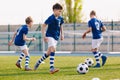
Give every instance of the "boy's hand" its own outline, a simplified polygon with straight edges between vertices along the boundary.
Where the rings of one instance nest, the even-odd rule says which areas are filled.
[[[86,33],[85,32],[82,36],[83,40],[86,36]]]
[[[9,41],[8,45],[11,46],[13,42],[11,41],[13,40]]]
[[[36,39],[37,38],[32,38],[32,41],[35,41]]]
[[[47,42],[48,42],[48,38],[46,37],[44,37],[44,41]]]
[[[64,40],[64,35],[61,35],[61,40]]]

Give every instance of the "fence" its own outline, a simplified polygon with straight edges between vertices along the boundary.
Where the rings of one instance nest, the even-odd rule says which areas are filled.
[[[91,49],[91,34],[87,35],[87,38],[84,40],[81,38],[82,34],[87,28],[87,24],[86,23],[82,23],[80,24],[64,24],[64,27],[65,37],[64,41],[59,41],[58,44],[57,51],[61,51],[78,52],[89,52]],[[100,48],[101,51],[104,52],[120,52],[120,35],[119,37],[120,33],[119,31],[120,29],[120,24],[119,22],[115,22],[111,21],[113,22],[104,22],[104,23],[108,30],[107,32],[103,33],[104,39],[104,40]],[[13,35],[13,31],[14,31],[21,25],[1,25],[0,28],[0,51],[19,51],[19,49],[13,45],[13,46],[10,47],[6,44],[8,44],[8,42],[12,36]],[[30,51],[46,51],[47,47],[47,44],[43,42],[41,35],[41,32],[39,32],[40,28],[38,31],[35,30],[39,27],[38,26],[40,27],[40,25],[34,25],[32,29],[31,28],[29,35],[28,33],[28,37],[33,37],[34,34],[37,39],[37,41],[33,42],[32,43],[30,46]],[[31,42],[27,42],[28,45]]]

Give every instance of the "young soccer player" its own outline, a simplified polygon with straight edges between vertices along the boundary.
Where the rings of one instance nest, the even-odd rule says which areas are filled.
[[[37,62],[34,67],[34,70],[36,70],[41,63],[43,61],[48,57],[50,56],[50,74],[52,74],[59,71],[59,69],[56,69],[54,66],[54,59],[56,48],[57,43],[59,39],[59,35],[62,41],[64,39],[63,30],[62,24],[64,23],[63,18],[60,16],[62,11],[62,6],[59,4],[57,3],[53,5],[53,14],[50,16],[48,18],[44,23],[42,26],[42,33],[44,40],[44,41],[48,43],[48,48],[47,53],[43,54],[42,58],[40,58]],[[45,35],[46,26],[48,25],[48,27]]]
[[[86,33],[87,34],[92,31],[92,37],[93,35],[92,44],[92,51],[96,60],[97,64],[93,67],[98,68],[101,66],[100,63],[100,56],[102,59],[102,65],[103,67],[106,62],[107,58],[107,57],[102,54],[98,51],[98,49],[100,46],[103,40],[102,32],[106,31],[106,28],[101,21],[96,18],[96,12],[95,11],[91,11],[90,14],[90,18],[91,18],[88,23],[88,27],[89,27],[87,31],[83,34],[82,38],[84,39],[86,37]]]
[[[21,49],[21,53],[19,58],[17,62],[16,61],[16,66],[21,69],[22,68],[21,63],[22,60],[25,55],[25,71],[28,71],[33,70],[29,67],[29,63],[30,57],[26,43],[26,41],[34,41],[37,39],[33,38],[29,38],[26,36],[28,33],[29,28],[31,28],[33,24],[33,21],[31,17],[27,17],[25,21],[26,23],[27,24],[22,26],[14,33],[14,37],[13,35],[12,39],[8,44],[10,47],[14,41],[14,44],[20,48]]]

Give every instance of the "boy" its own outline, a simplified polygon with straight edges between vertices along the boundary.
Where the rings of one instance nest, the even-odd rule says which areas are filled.
[[[59,69],[54,68],[54,59],[56,48],[56,46],[60,35],[61,40],[63,40],[64,39],[63,30],[62,24],[64,23],[63,18],[60,16],[62,11],[62,6],[59,4],[57,3],[53,5],[53,13],[45,22],[42,26],[42,33],[44,40],[44,41],[48,43],[48,48],[47,53],[46,53],[41,57],[43,58],[40,58],[37,62],[34,67],[34,70],[36,70],[41,63],[43,61],[48,57],[50,56],[50,74],[54,74],[54,73],[59,71]],[[47,31],[46,32],[46,36],[45,34],[46,26],[48,25]]]
[[[103,40],[102,32],[106,31],[106,28],[101,21],[96,18],[96,12],[95,11],[91,11],[90,16],[91,20],[89,20],[88,25],[89,28],[88,29],[83,35],[82,37],[83,39],[87,36],[85,35],[92,31],[92,37],[93,35],[92,44],[92,51],[96,60],[97,64],[93,67],[98,68],[101,66],[100,63],[100,56],[102,59],[102,65],[103,67],[106,62],[107,58],[107,57],[102,54],[98,51],[98,49],[100,46]]]
[[[8,44],[10,47],[12,44],[14,40],[14,44],[20,48],[21,52],[19,59],[16,63],[16,66],[21,69],[22,69],[21,62],[24,56],[25,56],[25,71],[29,71],[32,70],[29,66],[29,62],[30,58],[28,50],[26,43],[26,41],[34,41],[37,39],[33,38],[27,38],[27,36],[26,36],[28,33],[28,28],[31,28],[33,24],[33,21],[31,17],[27,17],[25,21],[26,23],[27,24],[22,26],[14,33],[14,37],[13,35],[12,39]]]

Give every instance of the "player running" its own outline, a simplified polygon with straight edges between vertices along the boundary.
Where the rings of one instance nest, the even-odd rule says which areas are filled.
[[[100,63],[100,58],[102,58],[102,65],[103,67],[106,62],[107,58],[107,57],[100,53],[98,49],[100,46],[103,40],[102,32],[106,31],[106,28],[101,21],[96,18],[96,12],[95,11],[91,11],[90,16],[91,19],[89,20],[88,25],[89,28],[88,29],[83,35],[82,37],[83,39],[87,36],[85,35],[89,33],[92,31],[92,37],[93,35],[92,44],[92,51],[96,60],[96,62],[97,64],[93,67],[98,68],[101,66]]]
[[[54,59],[56,48],[57,43],[59,39],[59,36],[62,41],[64,39],[63,30],[62,24],[64,23],[63,18],[60,16],[62,11],[62,6],[59,4],[57,3],[53,5],[53,14],[50,16],[48,18],[44,23],[42,26],[42,35],[44,39],[44,41],[48,43],[48,48],[47,53],[43,54],[42,58],[40,58],[37,62],[34,67],[34,69],[35,71],[42,62],[43,61],[50,56],[50,74],[52,74],[59,71],[59,69],[56,69],[54,66]],[[45,31],[48,24],[48,27],[45,35]]]
[[[26,23],[26,25],[22,25],[14,34],[14,37],[13,35],[12,39],[8,44],[10,47],[14,41],[14,44],[20,48],[21,50],[22,51],[18,60],[16,63],[16,66],[21,69],[22,68],[21,63],[22,60],[25,55],[25,71],[29,71],[33,70],[29,67],[29,63],[30,57],[26,43],[26,41],[34,41],[37,39],[33,38],[29,38],[26,36],[28,33],[29,28],[31,28],[33,24],[33,21],[31,17],[27,17],[25,21]]]

